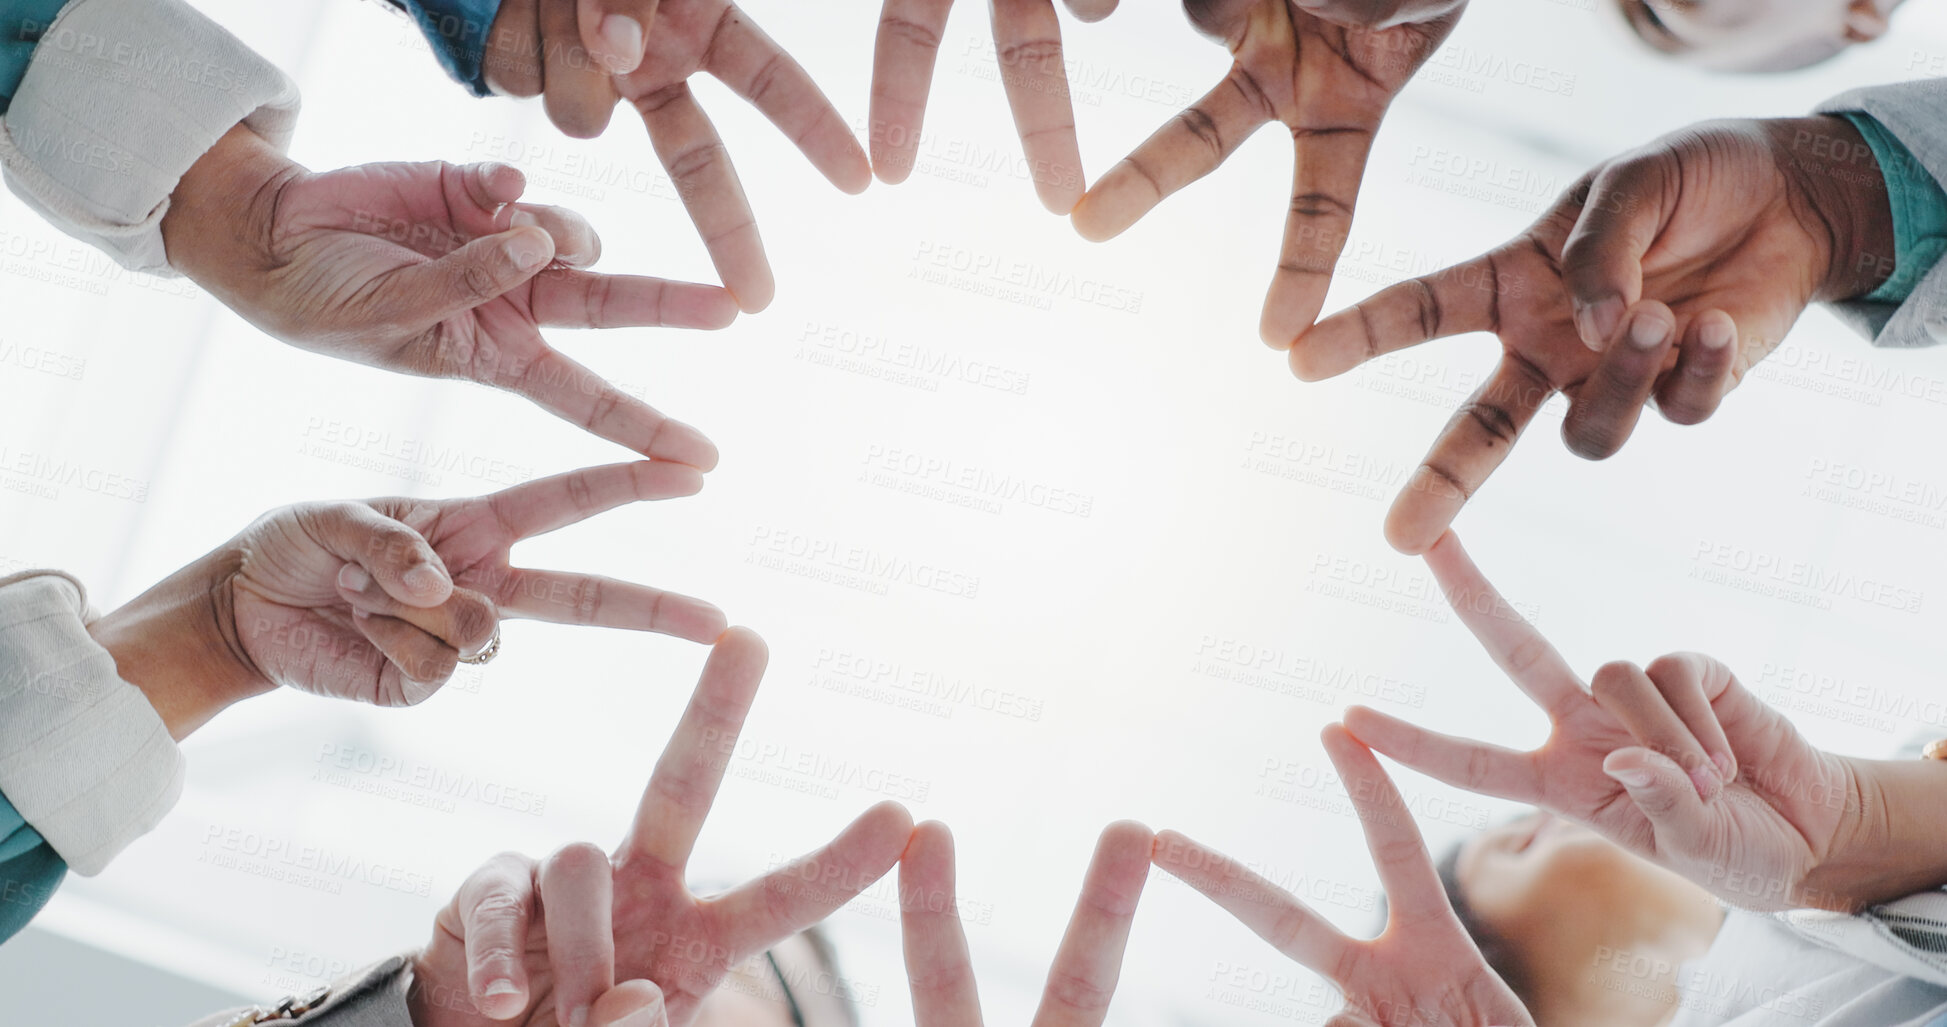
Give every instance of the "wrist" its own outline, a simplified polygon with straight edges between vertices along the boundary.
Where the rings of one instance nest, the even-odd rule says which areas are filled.
[[[242,124],[237,124],[191,167],[170,197],[170,206],[160,224],[169,265],[229,304],[249,276],[276,264],[273,242],[278,198],[284,185],[304,174],[304,169]]]
[[[1803,884],[1805,904],[1850,912],[1947,884],[1947,760],[1871,760],[1837,757],[1851,783],[1840,827]]]
[[[1792,184],[1795,212],[1813,238],[1827,242],[1824,269],[1813,298],[1824,303],[1864,296],[1877,288],[1892,274],[1896,256],[1896,243],[1885,177],[1873,150],[1855,126],[1843,117],[1825,115],[1775,120],[1764,122],[1780,152],[1779,167]]]
[[[89,634],[113,656],[119,676],[143,692],[176,740],[181,740],[233,703],[275,687],[258,672],[243,649],[235,631],[231,579],[238,557],[226,547],[171,576],[121,607],[88,625]]]

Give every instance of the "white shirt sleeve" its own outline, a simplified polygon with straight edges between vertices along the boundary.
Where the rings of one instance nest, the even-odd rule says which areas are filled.
[[[0,792],[70,867],[84,876],[98,873],[127,845],[153,828],[177,801],[185,780],[185,760],[158,713],[139,689],[120,678],[112,655],[87,633],[85,592],[75,579],[55,572],[37,571],[0,579]]]
[[[100,248],[131,269],[169,275],[160,226],[173,192],[187,170],[229,130],[241,122],[281,150],[287,147],[300,102],[295,84],[272,64],[182,0],[72,0],[46,29],[0,126],[0,162],[8,188],[62,231]]]

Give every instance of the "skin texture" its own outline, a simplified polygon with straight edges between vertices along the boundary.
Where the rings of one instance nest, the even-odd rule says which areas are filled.
[[[748,629],[732,628],[715,646],[695,693],[657,764],[627,836],[612,855],[589,843],[572,844],[539,863],[520,855],[499,855],[470,877],[436,919],[432,940],[414,962],[415,984],[409,999],[415,1027],[555,1027],[575,1024],[577,1009],[604,1010],[626,988],[627,1002],[660,1007],[639,1027],[690,1025],[731,971],[823,919],[893,868],[913,833],[911,817],[895,803],[883,803],[865,812],[827,845],[755,880],[708,898],[693,895],[686,884],[687,862],[710,810],[768,660],[763,642]]]
[[[580,271],[599,256],[600,242],[585,221],[568,210],[517,203],[525,184],[520,172],[504,165],[374,164],[315,174],[284,158],[241,125],[198,161],[178,187],[162,225],[169,263],[264,332],[300,348],[411,375],[469,380],[523,395],[554,415],[645,456],[710,470],[717,462],[717,449],[697,430],[670,419],[548,346],[541,327],[604,328],[647,326],[722,328],[737,315],[731,296],[716,287]]]
[[[1677,132],[1595,168],[1523,234],[1478,258],[1396,285],[1318,323],[1301,336],[1289,355],[1293,371],[1307,382],[1337,376],[1372,358],[1434,339],[1471,332],[1493,332],[1503,348],[1501,364],[1447,425],[1396,500],[1385,524],[1388,540],[1403,552],[1420,553],[1431,547],[1504,459],[1543,403],[1560,391],[1571,401],[1562,434],[1571,451],[1590,459],[1604,459],[1622,447],[1652,397],[1667,420],[1695,424],[1710,417],[1726,392],[1777,346],[1808,304],[1864,295],[1890,273],[1893,247],[1884,183],[1870,149],[1843,118],[1813,118],[1705,123]]]
[[[1588,829],[1538,811],[1495,826],[1464,842],[1454,869],[1460,892],[1476,921],[1510,946],[1528,992],[1522,996],[1540,1025],[1602,1024],[1650,1027],[1663,1022],[1677,1004],[1680,966],[1706,952],[1722,924],[1722,909],[1708,891],[1628,853]],[[1603,953],[1627,952],[1620,971]]]
[[[490,86],[515,96],[543,95],[550,118],[568,135],[587,138],[602,134],[617,100],[626,100],[640,116],[656,153],[684,203],[726,288],[744,312],[760,312],[775,298],[776,286],[752,212],[723,142],[686,83],[695,73],[708,73],[753,104],[789,138],[827,179],[846,193],[861,193],[872,180],[867,157],[841,116],[801,66],[728,0],[659,0],[640,61],[624,74],[613,74],[585,48],[581,10],[597,0],[505,0],[496,16],[484,65]],[[611,10],[640,0],[602,0]]]
[[[1215,171],[1253,132],[1275,121],[1290,131],[1294,141],[1294,181],[1282,247],[1262,315],[1260,333],[1268,344],[1285,349],[1317,317],[1351,224],[1359,186],[1376,132],[1390,102],[1453,29],[1462,9],[1460,4],[1435,5],[1442,12],[1422,20],[1367,27],[1336,23],[1291,0],[1186,0],[1185,9],[1199,29],[1225,43],[1235,59],[1231,71],[1215,89],[1160,129],[1091,187],[1071,216],[1076,230],[1087,239],[1101,241],[1120,235],[1171,194]],[[1335,11],[1366,6],[1355,3],[1330,4]]]
[[[1135,822],[1117,822],[1104,829],[1085,875],[1077,904],[1049,971],[1032,1027],[1100,1027],[1106,1019],[1153,851],[1156,836],[1147,828]],[[899,881],[903,948],[917,1027],[979,1027],[983,1021],[974,973],[957,909],[953,839],[945,824],[928,821],[918,826],[901,860]]]
[[[1039,200],[1053,214],[1068,215],[1082,198],[1085,182],[1054,0],[992,0],[991,9],[993,36],[1001,78]],[[953,0],[885,0],[875,44],[869,140],[873,170],[880,180],[892,185],[905,181],[912,172],[923,129],[925,109],[941,41]],[[1114,11],[1120,0],[1065,0],[1069,12],[1086,23],[1101,20]]]
[[[1847,911],[1947,882],[1947,861],[1922,839],[1938,835],[1939,786],[1947,783],[1947,768],[1841,758],[1811,747],[1785,717],[1747,691],[1724,665],[1702,654],[1678,652],[1642,667],[1619,661],[1603,665],[1586,686],[1556,651],[1497,593],[1448,533],[1427,555],[1427,562],[1458,615],[1513,682],[1550,717],[1551,731],[1543,745],[1527,753],[1431,731],[1364,707],[1348,709],[1344,723],[1360,740],[1411,768],[1465,789],[1537,806],[1575,823],[1705,888],[1731,904],[1760,911],[1810,907]]]
[[[1614,0],[1633,30],[1652,47],[1690,63],[1720,71],[1759,72],[1791,70],[1820,62],[1851,46],[1876,40],[1888,30],[1890,13],[1902,0],[1713,0],[1709,3],[1688,3],[1681,0]]]
[[[90,631],[115,657],[122,676],[146,691],[179,739],[233,702],[282,686],[330,697],[395,707],[424,701],[450,677],[460,656],[476,654],[492,640],[502,619],[515,618],[659,632],[707,644],[724,631],[724,615],[708,602],[589,574],[516,568],[508,562],[512,545],[629,503],[694,495],[702,475],[684,466],[646,461],[587,469],[529,482],[488,496],[445,501],[396,498],[292,506],[266,514],[232,540],[94,624]]]
[[[1209,897],[1290,959],[1324,976],[1344,994],[1345,1008],[1326,1022],[1331,1027],[1405,1027],[1409,1025],[1533,1025],[1529,1012],[1485,962],[1456,917],[1406,805],[1373,754],[1336,723],[1323,732],[1324,748],[1347,786],[1387,898],[1388,923],[1377,938],[1364,941],[1347,937],[1299,900],[1236,861],[1173,831],[1160,833],[1155,864]]]

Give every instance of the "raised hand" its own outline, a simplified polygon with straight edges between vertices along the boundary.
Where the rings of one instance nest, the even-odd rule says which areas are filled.
[[[577,270],[599,256],[599,240],[584,220],[564,209],[518,203],[524,176],[506,165],[372,164],[314,175],[287,160],[241,126],[201,160],[178,188],[162,224],[170,263],[266,333],[298,347],[406,374],[471,380],[522,395],[556,416],[643,455],[709,469],[717,462],[717,450],[699,431],[664,416],[555,350],[541,336],[540,327],[609,328],[632,326],[724,327],[737,315],[732,298],[720,288]]]
[[[1067,215],[1082,197],[1085,183],[1054,0],[992,0],[992,24],[1000,75],[1039,199],[1050,212]],[[876,40],[869,137],[873,170],[882,181],[893,185],[905,181],[914,167],[939,48],[953,0],[885,0]],[[1064,0],[1070,12],[1087,23],[1112,14],[1120,0]]]
[[[1327,1023],[1336,1027],[1478,1027],[1533,1024],[1533,1019],[1505,983],[1491,969],[1456,917],[1408,808],[1374,756],[1339,725],[1329,725],[1322,741],[1357,811],[1387,899],[1387,923],[1378,937],[1368,940],[1351,939],[1289,893],[1234,860],[1171,830],[1159,834],[1155,864],[1196,888],[1292,960],[1326,977],[1344,996],[1345,1008]]]
[[[1155,837],[1144,825],[1120,821],[1105,828],[1085,876],[1076,907],[1049,972],[1033,1027],[1101,1027],[1119,977],[1129,932],[1151,860]],[[957,909],[952,835],[943,823],[929,822],[917,826],[900,863],[903,947],[917,1027],[978,1027],[983,1021],[972,964]]]
[[[1290,129],[1295,145],[1294,182],[1282,247],[1261,318],[1260,333],[1268,344],[1286,349],[1317,317],[1350,227],[1359,188],[1374,136],[1391,101],[1451,31],[1463,8],[1458,2],[1420,20],[1386,21],[1360,28],[1332,22],[1296,0],[1185,0],[1185,9],[1201,31],[1225,43],[1235,58],[1231,71],[1213,91],[1165,125],[1091,187],[1073,213],[1074,226],[1086,238],[1103,241],[1123,232],[1168,196],[1217,169],[1254,131],[1274,121]],[[1363,13],[1383,15],[1385,6],[1354,1],[1330,4],[1334,16]]]
[[[589,843],[570,845],[540,864],[519,856],[498,856],[464,886],[437,919],[432,941],[415,962],[412,998],[414,1027],[579,1026],[576,1010],[592,1009],[591,1025],[615,1008],[647,1009],[658,1001],[672,1026],[683,1027],[731,969],[825,918],[894,867],[913,833],[910,815],[890,801],[871,808],[817,851],[718,896],[699,898],[686,885],[687,863],[715,797],[768,660],[762,640],[744,628],[727,632],[710,656],[693,697],[654,770],[626,839],[611,857]],[[629,1027],[658,1025],[661,1014],[652,1009]]]
[[[791,139],[819,171],[843,191],[856,194],[869,186],[872,169],[844,120],[803,69],[729,0],[578,0],[543,0],[505,0],[496,18],[485,68],[490,85],[519,97],[544,93],[548,112],[559,128],[571,135],[590,138],[604,131],[617,98],[626,100],[639,112],[658,157],[670,176],[724,284],[745,313],[766,308],[775,296],[775,283],[752,212],[722,140],[687,86],[691,75],[707,72],[750,102]],[[612,43],[596,60],[583,45],[591,8],[617,11],[633,5],[653,15],[639,63],[613,59]]]
[[[1498,335],[1503,349],[1501,364],[1451,419],[1393,505],[1385,530],[1394,547],[1417,554],[1435,542],[1502,461],[1545,401],[1560,391],[1571,401],[1562,436],[1573,453],[1603,459],[1622,447],[1651,397],[1668,420],[1691,425],[1711,416],[1725,393],[1777,346],[1808,303],[1862,295],[1884,278],[1892,249],[1883,182],[1869,148],[1843,118],[1818,118],[1705,123],[1670,135],[1592,170],[1522,235],[1482,256],[1396,285],[1322,321],[1298,338],[1289,355],[1293,371],[1307,381],[1333,377],[1377,356],[1437,338],[1482,330]]]
[[[1693,652],[1662,657],[1643,669],[1623,661],[1603,665],[1587,687],[1555,649],[1495,591],[1449,532],[1425,556],[1449,602],[1497,664],[1549,717],[1552,731],[1540,747],[1524,753],[1428,730],[1364,707],[1348,709],[1344,724],[1365,744],[1416,770],[1462,788],[1537,806],[1580,824],[1737,904],[1765,911],[1807,905],[1849,909],[1860,902],[1850,887],[1821,882],[1839,854],[1852,850],[1868,820],[1886,815],[1885,802],[1870,798],[1857,763],[1812,748],[1785,717],[1748,692],[1720,662]]]

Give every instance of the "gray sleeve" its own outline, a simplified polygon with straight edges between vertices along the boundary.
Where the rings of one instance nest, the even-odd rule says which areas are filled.
[[[1876,120],[1904,145],[1937,181],[1947,185],[1947,78],[1925,80],[1854,90],[1819,105],[1818,113],[1863,112]],[[1902,348],[1930,346],[1947,341],[1947,260],[1930,269],[1906,300],[1899,304],[1856,301],[1839,302],[1831,306],[1840,319],[1879,346]]]
[[[265,1027],[413,1027],[407,1000],[413,981],[410,958],[402,955],[390,958],[340,979],[319,993],[288,997],[280,1002],[310,1007],[307,1011],[294,1015],[264,1020]],[[281,1003],[272,1003],[255,1009],[245,1007],[217,1013],[193,1023],[188,1027],[229,1027],[240,1022],[248,1023],[247,1013],[276,1011]]]

